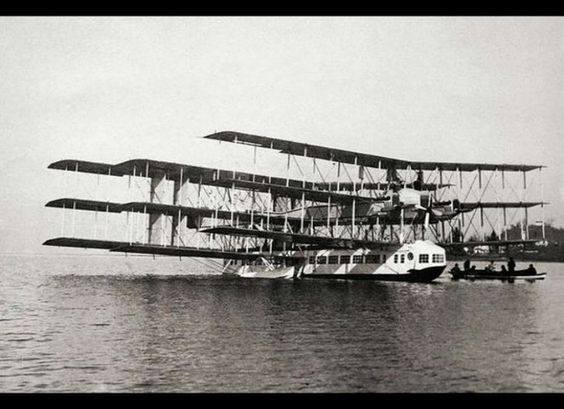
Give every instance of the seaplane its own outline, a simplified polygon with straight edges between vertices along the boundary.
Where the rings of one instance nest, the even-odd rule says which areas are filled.
[[[72,173],[87,173],[112,178],[128,178],[128,189],[134,186],[141,190],[142,200],[122,202],[87,198],[67,197],[49,201],[47,207],[64,209],[61,236],[47,240],[42,244],[49,246],[101,249],[116,252],[215,260],[214,272],[248,278],[329,279],[356,279],[419,282],[430,282],[441,276],[447,265],[447,249],[484,245],[507,246],[527,246],[538,242],[528,236],[528,213],[530,209],[546,206],[545,201],[527,201],[527,175],[538,169],[540,176],[543,165],[523,165],[410,161],[281,139],[223,130],[203,137],[208,143],[244,145],[252,150],[254,164],[259,153],[269,150],[286,162],[286,176],[270,175],[270,169],[252,173],[147,159],[132,159],[113,164],[67,159],[51,163],[47,168]],[[94,237],[77,236],[74,225],[71,235],[65,234],[64,214],[69,211],[95,213],[94,225],[104,214],[105,225],[95,229]],[[502,230],[517,216],[523,227],[521,240],[485,241],[483,227]],[[117,229],[109,226],[108,217],[126,214],[125,228]],[[511,174],[523,179],[522,189],[510,185]],[[109,232],[121,234],[121,239],[108,238]],[[491,211],[497,212],[498,218],[491,217]],[[480,213],[480,225],[474,218]]]

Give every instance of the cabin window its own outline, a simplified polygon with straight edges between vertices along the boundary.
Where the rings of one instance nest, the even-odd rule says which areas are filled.
[[[366,255],[366,263],[369,264],[379,264],[380,262],[380,255],[374,254],[370,254],[372,255]]]
[[[419,263],[428,263],[429,261],[429,255],[427,254],[420,254],[419,257]]]
[[[394,258],[393,261],[394,263],[398,263],[398,255],[396,254],[394,254]]]
[[[400,263],[404,263],[405,261],[405,254],[401,254],[400,257]]]
[[[327,259],[326,256],[318,256],[317,259],[317,264],[326,264]]]
[[[353,258],[353,264],[362,264],[363,262],[363,255],[354,255]]]
[[[340,263],[343,264],[349,264],[350,262],[350,255],[341,255],[340,258]]]
[[[440,263],[444,262],[444,258],[442,254],[433,254],[432,258],[432,262],[435,263]]]
[[[333,255],[328,257],[328,264],[338,264],[338,259],[340,258],[336,255]]]
[[[310,256],[309,259],[309,264],[315,264],[315,256]]]

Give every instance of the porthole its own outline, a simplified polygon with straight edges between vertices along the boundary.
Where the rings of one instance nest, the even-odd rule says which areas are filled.
[[[414,256],[412,252],[409,252],[407,256],[408,258],[408,260],[413,260]]]

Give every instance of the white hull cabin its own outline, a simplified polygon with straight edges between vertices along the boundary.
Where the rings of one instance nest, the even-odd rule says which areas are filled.
[[[440,276],[446,267],[445,249],[429,241],[418,240],[413,243],[408,243],[394,247],[389,247],[385,250],[378,250],[361,248],[352,250],[340,249],[307,250],[302,253],[294,252],[293,258],[276,257],[270,260],[262,258],[252,262],[225,260],[224,274],[234,274],[246,278],[315,278],[338,279],[359,279],[397,281],[429,282]]]

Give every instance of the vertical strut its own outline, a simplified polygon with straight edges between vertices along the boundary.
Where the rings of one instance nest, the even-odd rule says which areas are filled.
[[[378,163],[378,177],[377,186],[377,190],[380,191],[380,186],[381,174],[381,160],[379,160]]]
[[[269,230],[270,224],[270,213],[272,208],[273,210],[273,201],[271,192],[271,188],[269,186],[268,191],[268,201],[269,201],[267,209],[267,230]]]
[[[148,217],[147,216],[146,206],[145,204],[143,208],[144,220],[146,220],[146,228],[144,229],[143,240],[144,243],[148,243],[149,221],[150,222]]]
[[[288,188],[289,184],[289,178],[290,160],[290,153],[288,153],[287,156],[287,165],[286,174],[287,172],[286,185]]]
[[[164,223],[165,219],[164,216],[162,216],[160,217],[161,221],[161,244],[162,246],[166,246],[165,234],[165,230]]]
[[[542,238],[544,242],[546,240],[545,231],[545,220],[544,199],[544,190],[542,174],[542,167],[539,167],[539,179],[541,194],[541,211],[542,231]]]
[[[329,194],[328,198],[327,207],[327,229],[331,228],[330,227],[330,215],[331,197]]]
[[[340,190],[340,174],[341,162],[337,162],[337,182],[336,191],[339,192]]]
[[[507,219],[506,208],[504,205],[503,209],[503,213],[504,227],[504,238],[506,242],[508,240],[507,235]]]
[[[230,225],[233,226],[234,216],[234,210],[233,199],[235,184],[236,183],[232,182],[230,193],[230,209],[231,207],[230,216]],[[269,190],[270,192],[270,187]]]
[[[109,205],[107,202],[106,206],[105,219],[105,227],[104,236],[105,240],[107,240],[108,232],[108,221],[109,209]]]
[[[66,214],[65,208],[65,204],[63,203],[62,221],[61,228],[61,237],[64,237],[65,217],[65,212]],[[68,188],[67,189],[68,184],[67,182],[66,173],[64,177],[63,188],[63,192],[65,197],[67,196],[67,192]],[[68,171],[68,165],[65,165],[65,172]]]
[[[250,221],[251,229],[253,228],[254,222],[254,214],[255,204],[256,200],[255,195],[256,190],[254,189],[253,189],[251,194],[252,198],[251,209]]]
[[[61,237],[64,237],[65,218],[66,208],[64,202],[63,204],[62,220],[61,229]]]
[[[400,211],[400,231],[399,238],[400,244],[403,244],[404,236],[404,211],[403,206]]]
[[[529,240],[529,230],[528,213],[528,208],[526,207],[524,208],[525,212],[525,234],[526,240]]]
[[[73,208],[72,227],[72,235],[74,238],[76,233],[75,228],[76,206],[76,202],[74,201],[73,201]],[[75,189],[78,190],[78,162],[76,162],[75,169],[76,175],[75,177],[76,185]]]
[[[354,239],[355,237],[355,217],[356,203],[356,199],[353,198],[352,209],[352,223],[351,238]],[[403,209],[402,210],[403,212]]]
[[[446,242],[445,237],[445,231],[444,220],[441,220],[441,238],[442,242]]]
[[[305,192],[302,192],[302,206],[301,213],[300,228],[300,232],[303,232],[304,228],[305,207]]]
[[[72,237],[75,237],[76,233],[75,232],[75,225],[76,205],[76,201],[73,201],[73,210],[72,227]]]

